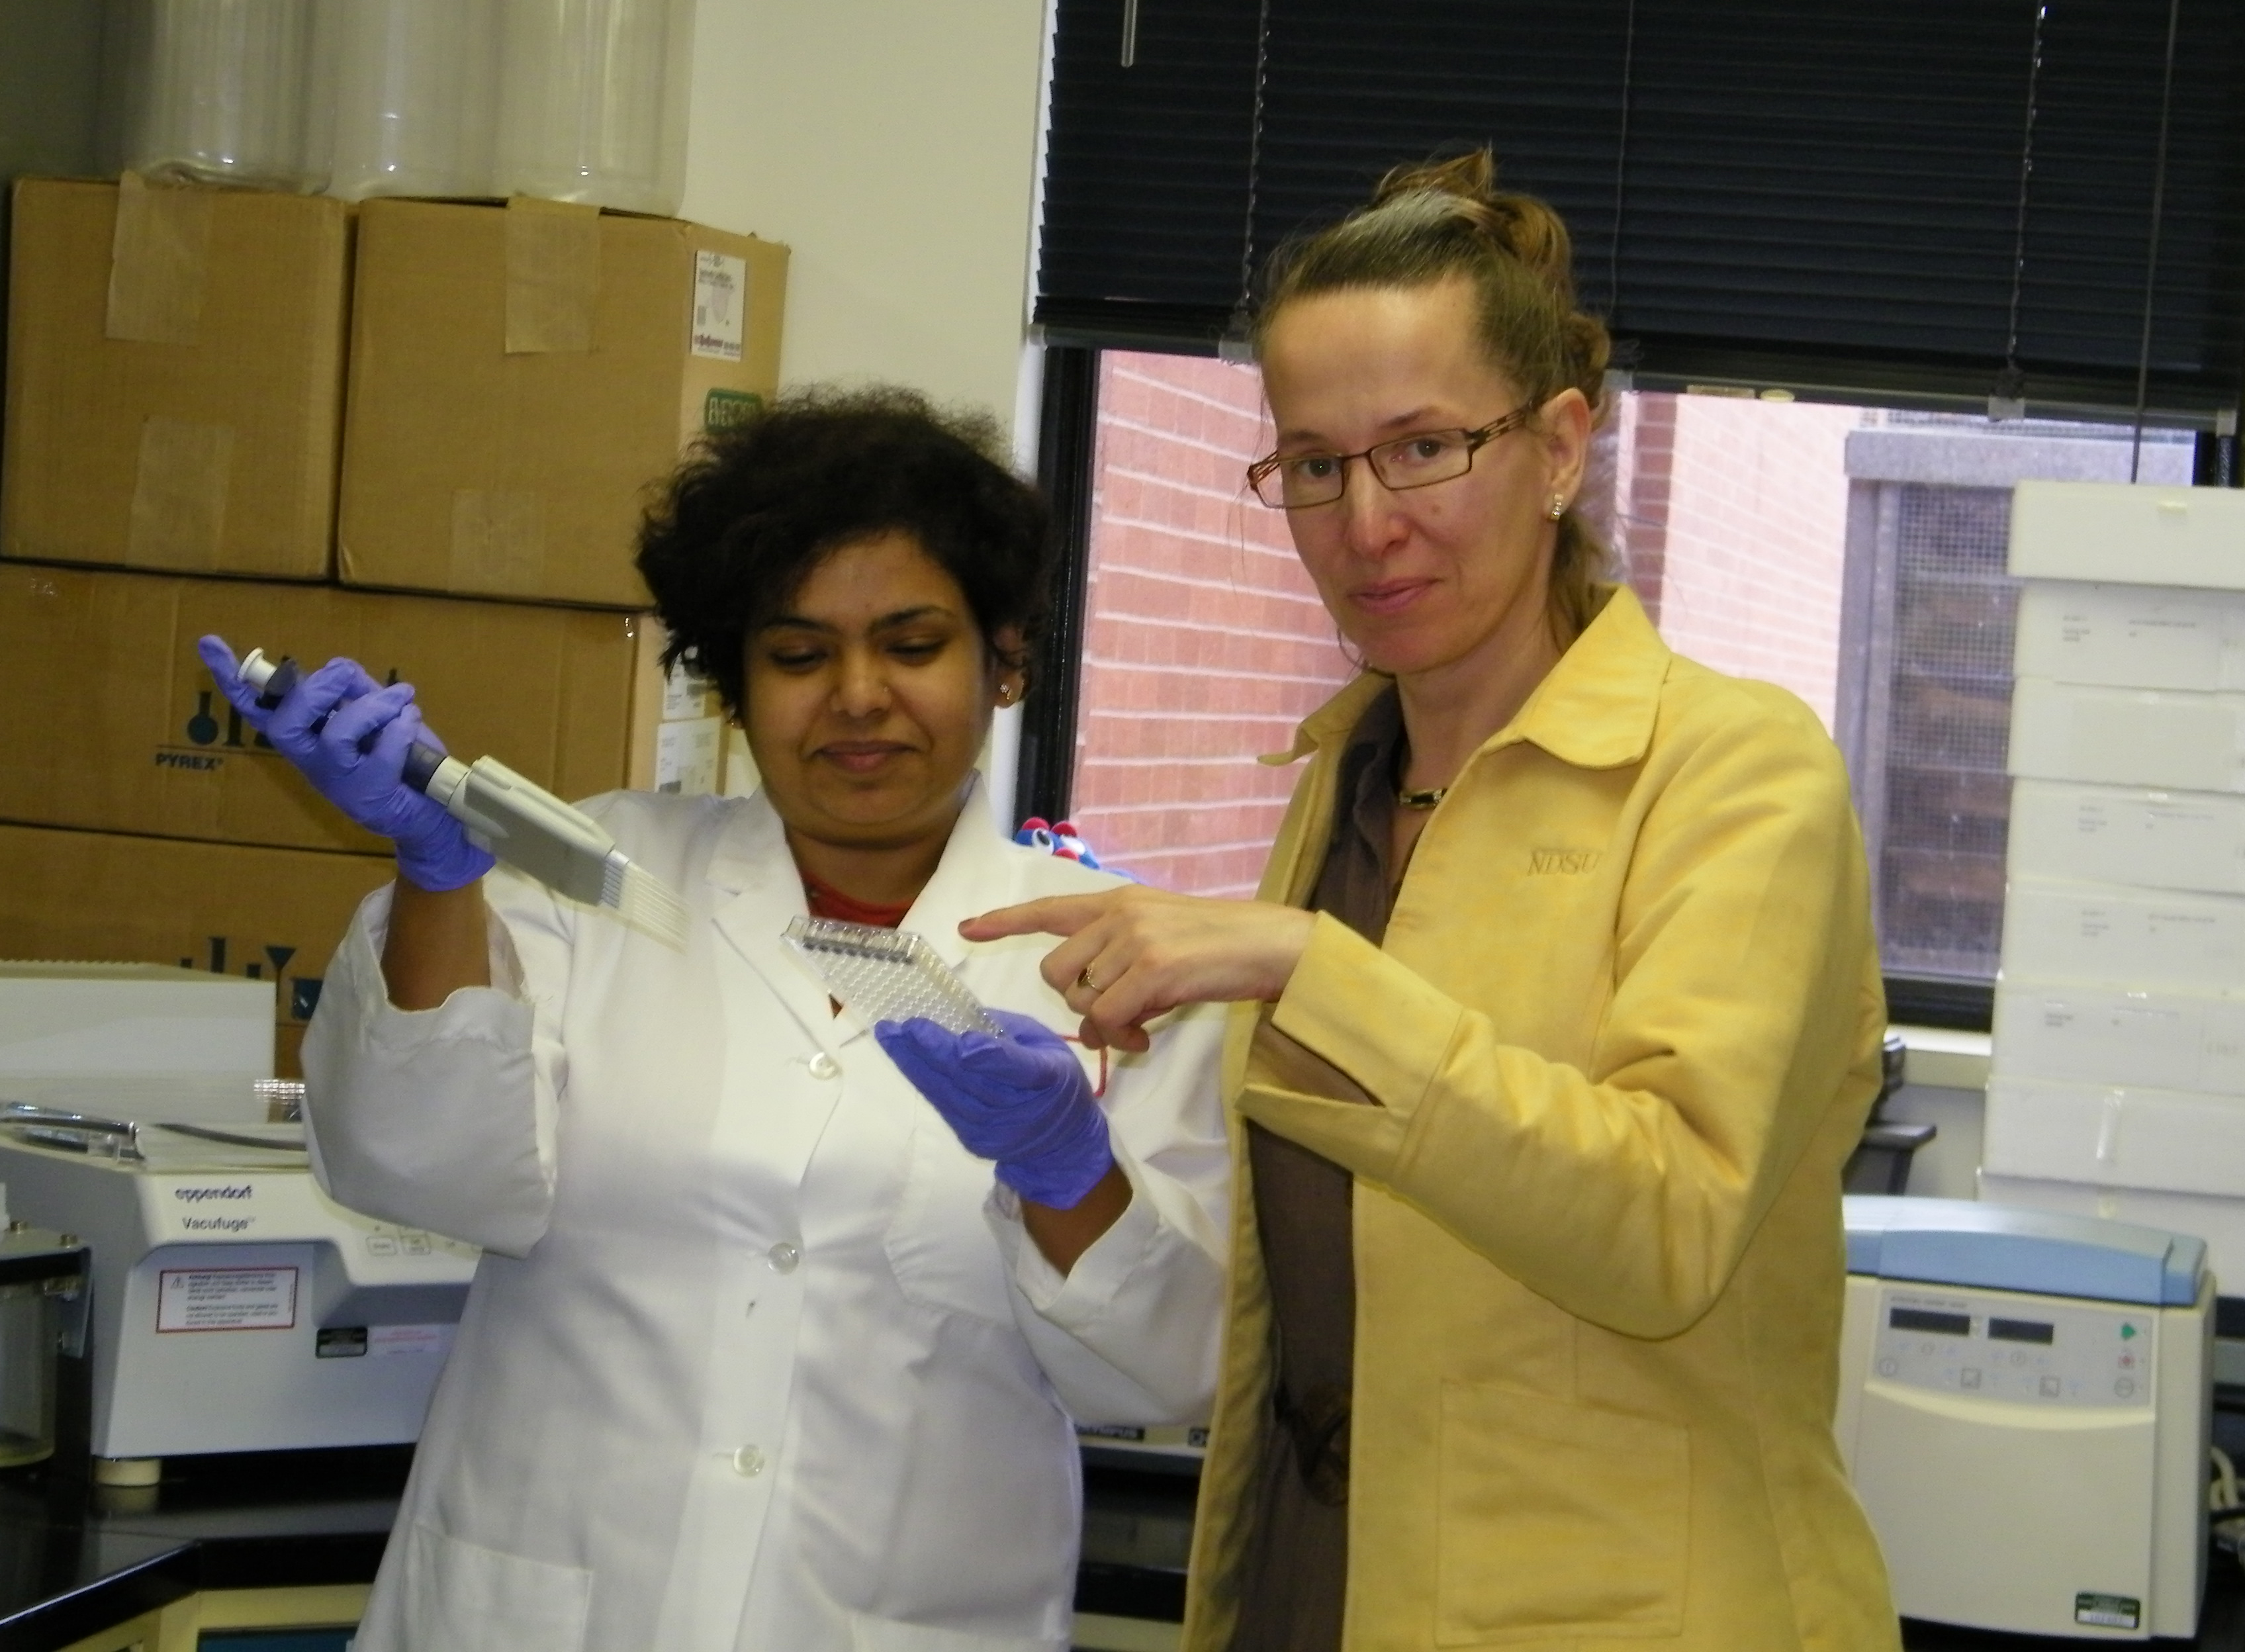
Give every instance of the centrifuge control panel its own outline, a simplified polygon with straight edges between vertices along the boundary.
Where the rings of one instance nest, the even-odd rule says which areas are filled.
[[[2157,1310],[2037,1297],[1891,1288],[1882,1291],[1874,1358],[1875,1377],[1886,1382],[1969,1397],[2035,1405],[2109,1408],[2150,1407],[2153,1399]]]

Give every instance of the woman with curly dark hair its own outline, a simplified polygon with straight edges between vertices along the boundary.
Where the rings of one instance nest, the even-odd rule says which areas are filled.
[[[1020,698],[1047,577],[1044,504],[995,458],[996,431],[896,390],[791,396],[691,456],[648,518],[639,559],[677,657],[712,675],[745,733],[763,782],[747,799],[617,793],[586,805],[631,856],[685,897],[689,934],[675,950],[500,869],[397,774],[420,721],[410,691],[331,661],[268,714],[214,639],[207,654],[228,697],[339,803],[398,843],[399,878],[363,906],[335,963],[305,1050],[310,1132],[324,1184],[348,1206],[485,1250],[358,1644],[366,1652],[1055,1652],[1068,1644],[1080,1511],[1072,1421],[1161,1423],[1201,1417],[1213,1391],[1224,1162],[1214,1073],[1220,1019],[1189,1011],[1156,1032],[1150,1053],[1112,1057],[1062,1041],[1068,1006],[1039,976],[1036,943],[962,944],[958,922],[990,904],[1106,888],[1120,880],[1004,841],[973,769],[995,708]],[[782,944],[789,920],[807,913],[919,931],[1002,1019],[1009,1036],[949,1035],[927,1020],[858,1027]]]

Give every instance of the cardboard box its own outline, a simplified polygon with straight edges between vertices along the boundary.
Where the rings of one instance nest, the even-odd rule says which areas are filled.
[[[2139,887],[2245,894],[2245,797],[2227,795],[2111,787],[2021,779],[2012,784],[2007,862],[2011,876],[2080,879]]]
[[[2140,1087],[2105,1087],[2048,1080],[2003,1080],[1991,1084],[1986,1104],[1983,1166],[1989,1174],[2221,1196],[2245,1196],[2245,1097],[2208,1095]]]
[[[2245,998],[2092,985],[2018,980],[2006,976],[1996,986],[1991,1080],[2038,1079],[2245,1096]]]
[[[2079,686],[2023,676],[2014,682],[2007,768],[2013,776],[2245,794],[2245,694],[2199,694]]]
[[[787,254],[784,247],[684,223],[520,199],[504,206],[379,200],[364,204],[360,219],[338,550],[340,576],[353,585],[633,606],[648,601],[632,559],[648,488],[667,477],[690,441],[776,389]]]
[[[2079,684],[2195,691],[2245,690],[2245,592],[2038,579],[2020,591],[2015,636],[2015,675]]]
[[[382,843],[349,823],[219,700],[194,650],[199,635],[215,633],[243,653],[254,645],[314,665],[338,653],[357,659],[378,677],[413,681],[433,730],[463,756],[492,755],[568,800],[622,787],[637,761],[633,742],[659,739],[659,707],[633,704],[641,620],[636,616],[555,607],[367,593],[322,587],[0,565],[0,704],[8,707],[9,735],[0,744],[0,820],[249,844],[379,853]]]
[[[337,477],[349,274],[349,208],[329,198],[144,185],[129,174],[124,185],[27,179],[14,189],[4,462],[0,464],[0,553],[13,557],[310,580],[328,575]]]
[[[2245,491],[2212,487],[2171,487],[2111,483],[2025,481],[2016,486],[2010,523],[2008,571],[2016,577],[2103,581],[2235,590],[2245,589]]]
[[[273,983],[276,994],[276,1072],[295,1077],[301,1032],[315,1009],[329,962],[358,902],[395,875],[390,857],[236,846],[0,824],[0,956],[157,963]]]
[[[2209,1266],[2221,1294],[2234,1294],[2245,1285],[2245,1200],[2002,1175],[1983,1172],[1979,1195],[1983,1202],[2120,1221],[2203,1239],[2208,1246]]]
[[[2245,986],[2245,896],[2142,890],[2106,884],[2054,881],[2013,877],[2006,891],[2001,966],[2005,978],[2059,982],[2107,983],[2132,988],[2218,992]]]

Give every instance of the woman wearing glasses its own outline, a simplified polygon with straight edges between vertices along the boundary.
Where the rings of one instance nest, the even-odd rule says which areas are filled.
[[[1660,1644],[1699,1652],[1892,1648],[1896,1635],[1878,1548],[1845,1480],[1830,1430],[1843,1275],[1839,1177],[1876,1087],[1883,1010],[1860,842],[1841,760],[1812,713],[1780,689],[1721,676],[1670,653],[1629,592],[1600,580],[1600,547],[1574,512],[1608,351],[1604,328],[1574,307],[1566,231],[1541,202],[1497,191],[1486,153],[1391,174],[1369,207],[1280,254],[1257,329],[1277,449],[1248,473],[1262,502],[1285,510],[1300,557],[1366,672],[1302,726],[1293,755],[1310,758],[1254,904],[1129,890],[1031,903],[970,922],[970,937],[1041,931],[1066,937],[1043,965],[1095,1040],[1143,1048],[1146,1018],[1190,1001],[1233,1000],[1234,1145],[1239,1168],[1226,1354],[1193,1561],[1189,1652]]]

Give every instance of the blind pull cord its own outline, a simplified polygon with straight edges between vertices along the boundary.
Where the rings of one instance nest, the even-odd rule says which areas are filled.
[[[2048,13],[2048,4],[2039,0],[2035,8],[2015,220],[2015,235],[2004,362],[1988,402],[1988,417],[1992,421],[2019,419],[2025,416],[2025,378],[2018,356],[2034,132],[2038,111],[2038,85],[2044,54],[2044,29]]]
[[[2148,239],[2130,471],[2130,483],[2138,481],[2148,396],[2148,373],[2151,351],[2167,166],[2171,110],[2181,0],[2170,0],[2154,182]]]
[[[1218,358],[1238,365],[1253,361],[1251,308],[1255,243],[1255,218],[1258,197],[1260,161],[1264,133],[1270,37],[1270,0],[1262,0],[1258,9],[1257,54],[1238,299],[1217,348]]]

